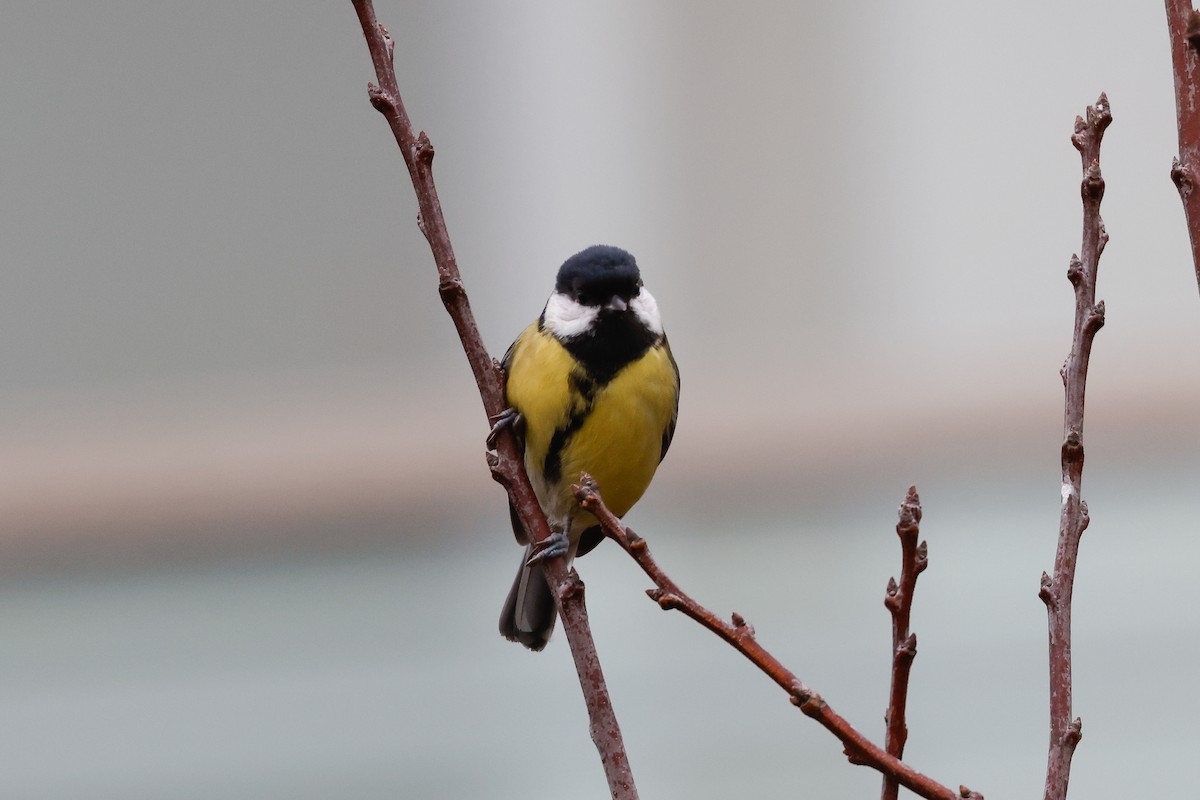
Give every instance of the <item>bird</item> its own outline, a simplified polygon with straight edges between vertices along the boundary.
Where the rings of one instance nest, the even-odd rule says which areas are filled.
[[[680,374],[665,334],[656,300],[644,286],[635,257],[617,246],[593,245],[568,258],[558,270],[554,288],[540,316],[515,339],[502,360],[507,407],[492,432],[510,424],[523,451],[524,467],[553,534],[545,545],[534,546],[510,502],[510,515],[515,536],[526,549],[500,618],[500,634],[536,652],[548,643],[558,615],[541,562],[553,556],[565,556],[568,566],[574,557],[586,554],[605,538],[594,516],[580,508],[571,488],[584,470],[592,476],[608,508],[618,517],[624,516],[643,495],[672,442],[678,413]]]

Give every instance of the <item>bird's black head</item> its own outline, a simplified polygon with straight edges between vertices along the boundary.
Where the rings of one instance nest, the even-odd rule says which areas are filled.
[[[555,290],[586,306],[605,306],[614,297],[619,297],[627,303],[639,293],[641,286],[640,273],[634,257],[629,253],[617,247],[596,244],[576,254],[563,263],[558,273]]]

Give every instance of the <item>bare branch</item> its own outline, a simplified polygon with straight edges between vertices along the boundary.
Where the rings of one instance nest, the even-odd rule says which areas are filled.
[[[828,730],[842,742],[845,755],[852,764],[869,766],[928,800],[983,800],[983,796],[962,786],[956,791],[918,772],[870,741],[833,710],[821,696],[809,688],[758,642],[754,628],[739,614],[733,613],[728,623],[690,597],[661,569],[651,555],[646,541],[624,526],[606,507],[593,481],[584,473],[579,484],[573,487],[577,499],[600,523],[606,536],[617,542],[649,576],[656,588],[647,591],[648,596],[666,610],[678,610],[715,634],[740,652],[785,691],[793,704]]]
[[[1179,154],[1173,161],[1171,175],[1183,203],[1198,284],[1200,284],[1200,190],[1200,134],[1200,14],[1193,9],[1191,0],[1166,0],[1166,12],[1170,38],[1176,102]]]
[[[1094,106],[1087,107],[1086,119],[1077,117],[1072,142],[1081,154],[1082,168],[1083,231],[1081,253],[1071,259],[1067,274],[1075,295],[1075,319],[1071,350],[1061,370],[1065,390],[1064,413],[1064,439],[1061,452],[1062,494],[1059,537],[1052,576],[1043,572],[1039,594],[1048,611],[1050,691],[1050,738],[1044,800],[1066,800],[1072,756],[1081,736],[1081,720],[1072,717],[1071,612],[1074,576],[1081,537],[1089,522],[1086,502],[1081,499],[1081,483],[1084,460],[1083,432],[1086,380],[1093,339],[1105,320],[1105,306],[1095,301],[1098,261],[1109,238],[1099,212],[1105,186],[1100,167],[1100,148],[1103,135],[1112,119],[1107,97],[1102,93]]]
[[[899,521],[895,529],[902,546],[902,567],[899,585],[892,577],[888,582],[885,603],[892,617],[892,647],[893,661],[888,708],[885,716],[887,753],[901,760],[908,733],[906,725],[907,691],[912,664],[917,652],[917,635],[910,632],[911,609],[917,578],[928,566],[926,542],[918,542],[922,511],[918,494],[914,485],[909,490],[899,509]],[[884,776],[881,794],[882,800],[897,800],[900,784],[893,778]]]
[[[368,85],[369,100],[388,122],[405,161],[419,205],[418,225],[429,243],[439,275],[439,294],[452,319],[473,372],[488,419],[497,420],[506,409],[500,368],[483,345],[458,268],[432,174],[433,146],[425,133],[415,134],[401,98],[393,62],[395,42],[376,18],[371,0],[353,0],[379,83]],[[588,623],[582,585],[574,571],[569,572],[560,557],[543,562],[549,584],[553,587],[561,621],[569,643],[589,714],[591,735],[600,755],[613,800],[636,800],[638,795]],[[496,452],[487,454],[493,477],[504,486],[532,542],[540,542],[550,536],[549,526],[529,483],[511,430],[503,429],[495,439]]]

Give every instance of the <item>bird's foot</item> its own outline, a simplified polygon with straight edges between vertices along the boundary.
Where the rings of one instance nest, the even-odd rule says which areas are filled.
[[[493,423],[486,440],[486,444],[489,450],[494,450],[497,438],[505,428],[510,428],[519,433],[523,420],[523,416],[515,408],[509,407],[497,415],[488,419]]]
[[[525,563],[528,567],[548,559],[567,555],[570,550],[570,540],[566,532],[562,530],[553,530],[550,537],[532,546],[532,553]]]

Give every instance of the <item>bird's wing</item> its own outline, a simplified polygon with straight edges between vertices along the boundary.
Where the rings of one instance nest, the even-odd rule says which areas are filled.
[[[660,458],[660,462],[665,456],[673,439],[678,415],[679,393],[680,381],[679,370],[668,343],[664,334],[662,345],[669,359],[675,375],[676,386],[675,405],[669,423],[663,432]]]

